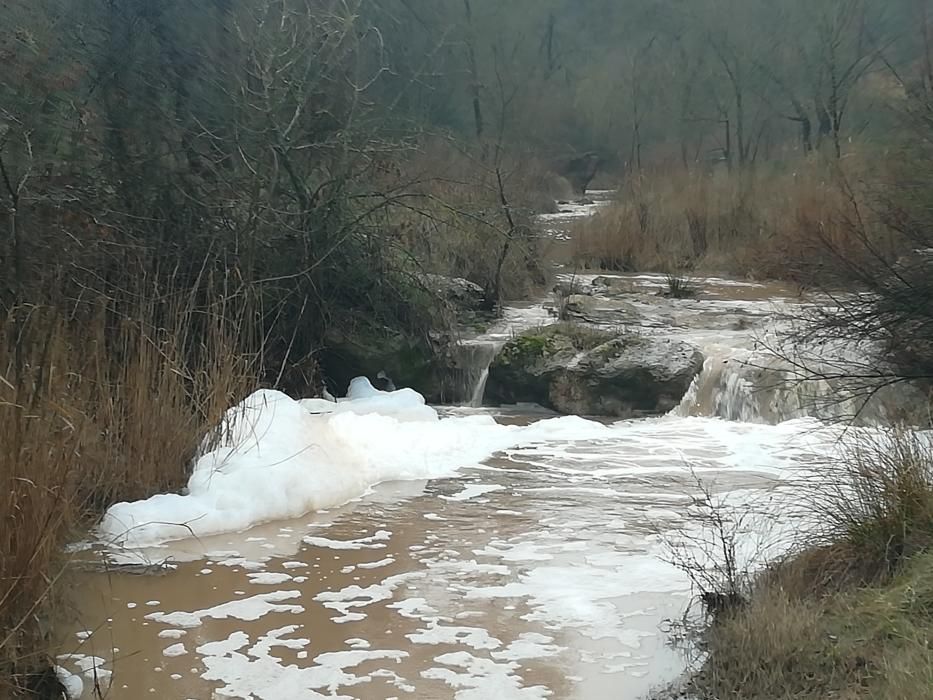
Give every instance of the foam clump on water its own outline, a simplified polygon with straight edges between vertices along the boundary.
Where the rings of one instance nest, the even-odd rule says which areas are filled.
[[[324,413],[331,414],[352,413],[358,415],[369,415],[373,414],[388,415],[400,421],[409,422],[423,421],[435,423],[438,419],[437,411],[425,405],[425,399],[417,392],[408,388],[390,392],[384,392],[376,389],[366,377],[357,377],[350,384],[346,398],[334,402],[321,399],[305,399],[298,402],[310,413]]]
[[[521,428],[498,425],[489,415],[440,419],[419,394],[407,388],[393,392],[378,392],[364,377],[353,381],[347,398],[336,402],[317,400],[296,401],[278,391],[259,390],[226,413],[216,445],[205,444],[204,453],[195,461],[185,494],[160,494],[139,502],[113,504],[99,526],[99,535],[108,543],[133,548],[150,546],[174,540],[241,531],[265,522],[295,518],[314,510],[332,508],[364,495],[372,486],[385,481],[434,478],[451,475],[456,469],[483,461],[497,451],[518,445],[550,440],[595,438],[611,430],[605,426],[575,417],[557,418]]]

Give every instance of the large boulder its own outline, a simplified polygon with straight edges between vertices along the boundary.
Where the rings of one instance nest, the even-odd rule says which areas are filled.
[[[533,402],[566,414],[604,415],[624,418],[666,413],[678,405],[703,365],[704,358],[697,348],[687,343],[671,339],[624,334],[612,334],[572,324],[558,324],[528,332],[508,342],[491,366],[486,389],[486,398],[493,403]]]

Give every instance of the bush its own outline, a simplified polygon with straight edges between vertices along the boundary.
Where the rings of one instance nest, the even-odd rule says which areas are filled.
[[[833,544],[847,565],[856,583],[884,580],[894,574],[906,559],[928,549],[933,543],[933,450],[924,437],[905,430],[893,430],[876,436],[865,432],[857,433],[839,461],[826,467],[814,489],[813,507],[820,525],[814,535],[818,543]]]
[[[688,685],[698,697],[711,700],[731,697],[747,699],[888,698],[919,700],[933,693],[933,667],[927,643],[933,630],[933,451],[924,436],[894,430],[875,439],[859,432],[838,462],[828,466],[813,485],[816,530],[797,544],[801,547],[772,564],[742,588],[743,602],[716,614],[701,635],[702,663]],[[738,571],[727,546],[693,578],[709,590],[728,591],[729,578],[716,573]],[[729,523],[729,518],[717,510],[717,523]]]
[[[566,194],[566,183],[549,174],[544,164],[535,158],[521,153],[500,154],[497,160],[491,161],[463,149],[456,143],[440,139],[429,139],[403,165],[418,181],[410,190],[415,197],[407,211],[397,211],[392,224],[398,231],[407,248],[427,272],[469,279],[484,288],[491,306],[507,299],[522,298],[546,285],[547,273],[543,266],[542,241],[533,227],[533,215],[552,209],[556,199]]]
[[[933,690],[933,663],[927,643],[933,630],[933,557],[926,554],[913,558],[903,571],[886,584],[863,588],[849,587],[828,597],[806,587],[799,558],[788,559],[758,583],[747,606],[720,620],[707,631],[704,644],[705,660],[700,671],[690,681],[691,692],[703,699],[740,698],[750,700],[820,700],[824,698],[921,700],[930,697]]]

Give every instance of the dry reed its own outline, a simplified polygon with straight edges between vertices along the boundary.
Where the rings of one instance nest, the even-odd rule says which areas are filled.
[[[774,169],[655,172],[630,178],[619,194],[618,202],[592,219],[580,222],[573,235],[573,260],[578,267],[610,270],[674,272],[692,270],[751,277],[796,280],[800,271],[796,263],[811,258],[820,243],[810,234],[817,228],[834,238],[848,234],[842,220],[850,205],[836,171],[805,160],[796,171]]]
[[[67,314],[59,306],[16,307],[0,325],[0,482],[0,693],[16,696],[39,679],[52,643],[49,614],[68,565],[62,546],[81,533],[113,502],[179,488],[185,481],[186,469],[203,438],[228,406],[254,387],[254,355],[242,352],[250,335],[244,299],[216,297],[212,305],[198,305],[189,293],[179,290],[161,291],[140,285],[134,294],[117,299],[100,296]]]

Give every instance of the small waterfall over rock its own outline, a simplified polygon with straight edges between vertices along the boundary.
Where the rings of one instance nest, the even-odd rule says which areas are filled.
[[[482,407],[483,399],[490,366],[498,353],[504,345],[504,341],[481,339],[462,341],[453,350],[454,371],[456,375],[455,384],[458,388],[458,401],[470,407]]]
[[[729,421],[776,424],[789,420],[810,417],[825,421],[857,419],[858,424],[883,424],[899,418],[910,421],[909,410],[912,394],[906,386],[894,391],[891,387],[877,391],[870,402],[865,391],[853,393],[843,380],[829,380],[820,377],[819,366],[811,366],[806,373],[790,361],[762,351],[738,350],[708,354],[702,371],[695,379],[681,403],[671,414],[679,416],[714,417]]]

